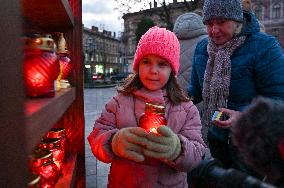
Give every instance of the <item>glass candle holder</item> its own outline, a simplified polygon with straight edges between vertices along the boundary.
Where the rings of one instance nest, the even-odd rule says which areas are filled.
[[[165,116],[165,108],[163,105],[159,105],[150,103],[146,103],[145,108],[145,113],[140,117],[139,122],[139,126],[145,129],[148,133],[152,132],[158,134],[157,131],[157,129],[158,127],[166,125],[167,123]]]
[[[60,175],[59,169],[55,163],[54,164],[52,152],[48,150],[41,150],[39,149],[35,151],[29,156],[29,167],[32,173],[39,174],[41,177],[41,186],[45,188],[53,188],[58,180]]]
[[[55,44],[53,40],[50,35],[45,35],[43,36],[39,35],[35,35],[32,37],[26,37],[25,40],[24,61],[23,68],[23,74],[25,87],[26,91],[26,95],[32,97],[37,97],[46,96],[51,97],[55,95],[54,83],[58,76],[60,72],[60,65],[57,56],[55,52]]]
[[[60,139],[54,138],[44,138],[39,145],[39,148],[42,149],[46,149],[51,151],[53,155],[53,160],[54,162],[57,166],[60,172],[62,171],[62,167],[65,154],[64,150],[61,147]]]
[[[72,71],[73,67],[73,65],[70,58],[70,53],[67,48],[67,44],[65,39],[64,37],[64,33],[57,33],[58,37],[57,46],[57,54],[59,61],[61,69],[61,76],[60,80],[64,80],[64,81],[69,83],[67,79],[70,75]],[[60,82],[62,88],[66,88],[66,84],[62,84],[62,82]]]
[[[167,123],[165,116],[165,107],[162,105],[154,104],[150,103],[146,103],[145,107],[145,111],[143,115],[140,117],[139,122],[139,126],[146,130],[149,133],[153,133],[158,134],[157,129],[157,128],[161,126],[165,126]],[[145,157],[145,161],[144,159],[143,163],[149,165],[156,166],[160,165],[161,162],[157,159],[156,159],[149,157]]]
[[[65,128],[53,128],[47,133],[45,138],[52,138],[59,139],[61,151],[62,150],[64,151],[64,155],[63,160],[66,158],[66,154],[68,149],[68,141],[66,136],[66,132]]]
[[[59,61],[60,65],[62,68],[62,75],[61,79],[65,79],[66,80],[69,76],[72,71],[73,66],[71,62],[71,59],[70,59],[68,54],[66,53],[59,53],[58,56]]]

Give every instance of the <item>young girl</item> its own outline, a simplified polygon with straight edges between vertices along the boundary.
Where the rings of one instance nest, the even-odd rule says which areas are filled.
[[[95,122],[94,129],[88,137],[89,142],[93,153],[97,159],[107,163],[111,163],[110,173],[108,179],[108,188],[147,188],[164,187],[187,188],[187,176],[186,172],[192,170],[200,162],[205,149],[205,145],[201,137],[201,126],[200,117],[197,109],[180,88],[176,80],[176,76],[179,68],[179,59],[180,49],[178,40],[174,34],[166,29],[155,26],[149,29],[140,39],[136,52],[133,67],[135,75],[127,81],[122,87],[118,89],[118,94],[107,104],[100,117]],[[158,134],[148,133],[139,126],[139,118],[143,115],[146,101],[148,102],[165,105],[165,116],[168,124],[157,129]],[[150,159],[157,162],[150,162],[144,159]]]

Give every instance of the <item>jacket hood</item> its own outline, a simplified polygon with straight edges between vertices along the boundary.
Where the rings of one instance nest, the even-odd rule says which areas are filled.
[[[254,13],[246,11],[243,11],[244,20],[243,23],[243,28],[240,34],[241,35],[247,35],[255,33],[260,31],[260,26],[258,21]]]
[[[196,37],[202,35],[207,34],[206,28],[202,21],[202,17],[195,13],[187,13],[180,15],[177,19],[174,25],[173,31],[179,39],[188,39]]]

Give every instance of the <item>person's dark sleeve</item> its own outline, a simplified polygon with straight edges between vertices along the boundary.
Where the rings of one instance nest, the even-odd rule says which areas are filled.
[[[196,67],[198,62],[196,60],[197,55],[195,51],[195,53],[193,57],[192,65],[192,69],[189,88],[188,89],[188,95],[193,98],[193,103],[196,104],[202,101],[202,96],[201,87],[199,83],[199,78],[197,73],[197,69]]]

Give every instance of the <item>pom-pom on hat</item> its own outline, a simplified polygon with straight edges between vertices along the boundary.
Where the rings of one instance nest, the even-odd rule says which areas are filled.
[[[133,70],[137,72],[139,63],[142,58],[147,55],[156,55],[168,61],[173,71],[174,75],[177,75],[179,69],[180,63],[180,45],[178,40],[174,33],[164,28],[160,28],[160,27],[155,26],[151,28],[140,38],[136,51],[133,66]]]
[[[220,18],[237,21],[238,22],[242,22],[243,20],[243,14],[242,5],[240,0],[205,0],[203,8],[204,17],[203,18],[203,23],[207,23],[206,22],[216,18]]]

